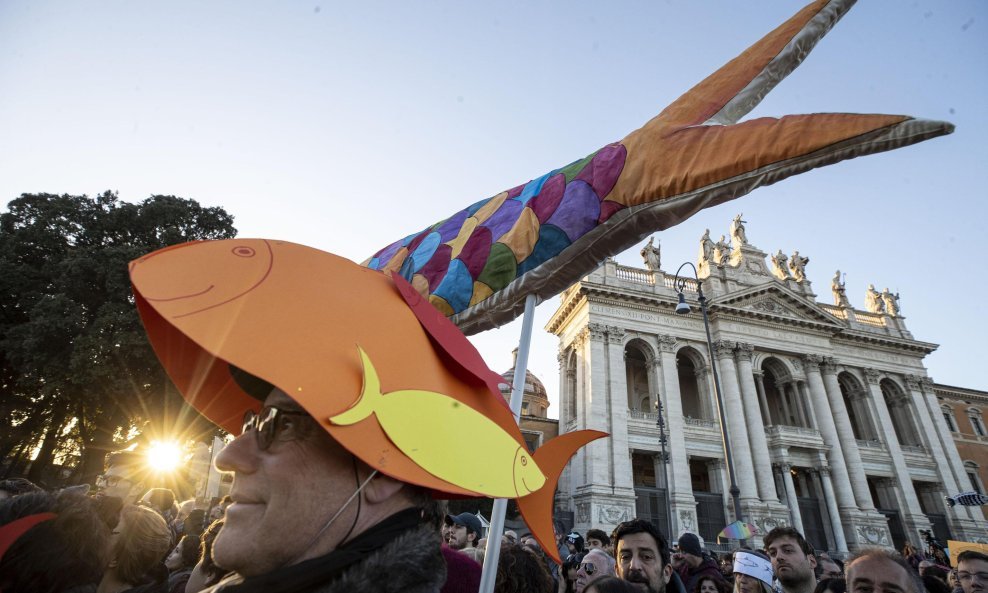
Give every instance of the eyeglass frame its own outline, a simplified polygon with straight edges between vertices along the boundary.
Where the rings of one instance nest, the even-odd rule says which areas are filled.
[[[247,410],[244,415],[241,435],[245,434],[250,430],[255,430],[256,443],[260,451],[268,450],[284,427],[279,424],[279,419],[286,416],[293,416],[310,417],[308,413],[302,410],[287,410],[273,406],[264,406],[258,413],[253,410]],[[273,427],[268,430],[268,426]],[[268,416],[261,419],[264,415]]]

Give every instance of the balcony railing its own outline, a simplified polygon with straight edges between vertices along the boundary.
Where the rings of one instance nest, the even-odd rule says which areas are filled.
[[[886,452],[887,448],[884,442],[877,440],[863,440],[857,439],[856,442],[859,449]]]
[[[648,285],[655,285],[655,279],[654,273],[648,270],[621,265],[617,265],[615,269],[615,274],[617,278],[628,281]]]

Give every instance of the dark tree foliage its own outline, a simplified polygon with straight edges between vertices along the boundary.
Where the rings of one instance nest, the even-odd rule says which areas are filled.
[[[173,434],[178,430],[193,438],[213,428],[184,404],[158,363],[148,343],[135,308],[128,277],[128,262],[159,248],[188,241],[234,237],[233,217],[219,207],[205,208],[193,200],[155,194],[137,205],[120,201],[115,193],[107,192],[95,197],[25,193],[11,202],[0,216],[0,461],[6,474],[22,471],[31,452],[40,446],[40,454],[30,466],[29,478],[43,481],[57,453],[78,448],[82,455],[73,479],[87,482],[102,468],[102,458],[134,426],[146,434]]]

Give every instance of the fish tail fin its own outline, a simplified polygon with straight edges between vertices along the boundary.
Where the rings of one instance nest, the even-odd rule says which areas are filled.
[[[349,409],[331,418],[331,422],[338,425],[350,425],[361,421],[376,412],[376,407],[382,396],[380,381],[379,377],[368,354],[358,345],[363,371],[363,385],[359,397]]]
[[[533,457],[546,478],[545,484],[537,491],[520,498],[516,501],[526,523],[545,553],[561,566],[562,560],[559,556],[553,533],[553,515],[555,491],[561,473],[572,456],[580,448],[592,441],[609,435],[603,432],[591,430],[582,430],[563,434],[549,441],[533,453]]]

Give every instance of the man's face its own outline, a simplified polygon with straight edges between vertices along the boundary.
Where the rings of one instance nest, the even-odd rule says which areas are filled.
[[[586,555],[577,570],[576,574],[575,589],[576,593],[581,593],[591,583],[605,576],[614,576],[607,573],[604,569],[607,565],[606,559],[602,552],[598,550],[593,550]]]
[[[299,433],[300,423],[313,421],[299,416],[285,416],[279,419],[282,429],[266,451],[259,450],[255,429],[235,438],[216,458],[217,469],[235,473],[230,495],[233,501],[227,510],[225,524],[214,542],[214,559],[218,565],[246,576],[254,576],[329,552],[339,544],[355,520],[358,504],[351,504],[321,536],[321,531],[358,487],[353,457],[324,431],[316,428],[304,440]],[[273,390],[264,403],[287,411],[302,411],[296,402],[279,390]]]
[[[120,465],[115,465],[106,469],[101,480],[97,481],[100,494],[121,499],[125,505],[134,503],[137,499],[139,492],[140,484],[136,483],[126,468]]]
[[[897,563],[886,558],[876,557],[866,557],[850,563],[847,568],[847,588],[849,593],[913,593],[915,587],[907,570]]]
[[[919,563],[918,567],[918,571],[921,577],[925,574],[926,569],[934,565],[931,561],[924,560]]]
[[[773,541],[767,550],[776,576],[784,587],[793,587],[811,580],[815,580],[814,571],[816,564],[816,559],[814,555],[808,555],[804,554],[797,541],[789,537],[780,537]]]
[[[656,539],[650,534],[645,532],[625,535],[617,543],[617,567],[618,575],[624,580],[632,583],[643,590],[658,593],[663,593],[671,575],[671,566],[663,566]]]
[[[471,543],[475,540],[476,534],[470,532],[466,526],[454,524],[450,527],[447,541],[450,548],[459,550],[471,547]]]
[[[988,591],[988,561],[976,559],[968,559],[959,563],[957,569],[957,578],[963,589],[964,593],[971,593]]]
[[[832,560],[828,558],[820,558],[819,563],[822,569],[821,575],[821,579],[834,578],[842,578],[842,573],[838,565]]]
[[[588,549],[592,549],[605,550],[605,547],[602,541],[596,538],[587,538],[586,543]]]

